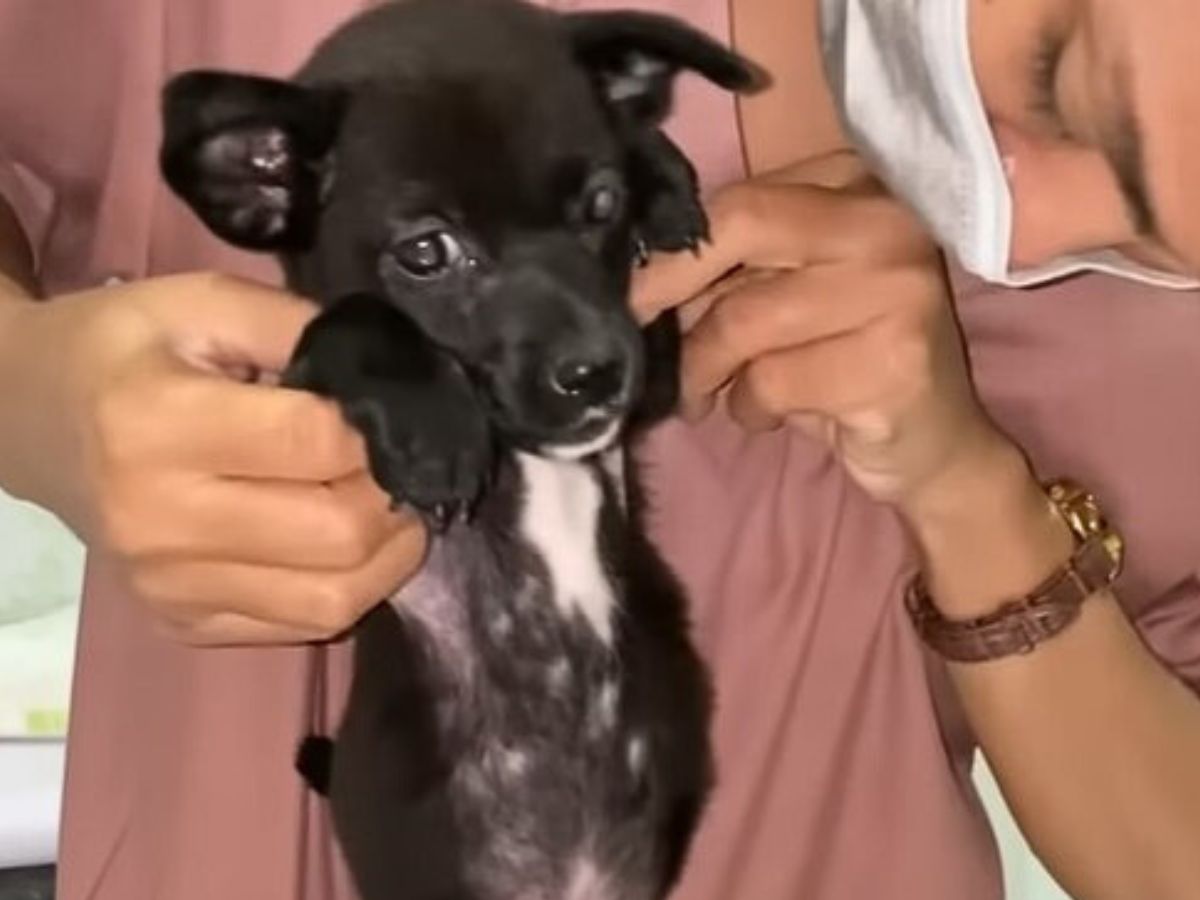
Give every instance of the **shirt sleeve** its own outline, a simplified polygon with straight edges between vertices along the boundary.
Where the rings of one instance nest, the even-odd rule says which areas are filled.
[[[29,244],[33,257],[35,272],[39,269],[42,253],[55,205],[55,192],[49,183],[38,176],[31,170],[10,156],[0,146],[0,196],[12,210]]]
[[[88,13],[83,13],[75,29],[68,28],[64,4],[22,2],[0,2],[0,59],[4,60],[5,77],[0,80],[0,195],[13,211],[29,243],[37,267],[42,258],[56,203],[55,179],[49,176],[55,163],[52,148],[85,92],[77,82],[75,92],[70,91],[69,73],[81,74],[86,65],[75,68],[66,64],[75,41],[72,33],[90,26]],[[75,5],[81,13],[86,5]]]
[[[112,166],[111,138],[120,121],[117,113],[137,88],[127,63],[132,55],[158,52],[160,48],[143,35],[157,25],[153,15],[160,0],[129,0],[123,8],[119,0],[89,0],[83,3],[41,2],[34,0],[3,0],[0,4],[0,58],[3,62],[3,76],[0,80],[0,195],[11,207],[28,240],[39,277],[61,264],[68,251],[77,255],[86,242],[83,236],[93,226],[98,200]]]

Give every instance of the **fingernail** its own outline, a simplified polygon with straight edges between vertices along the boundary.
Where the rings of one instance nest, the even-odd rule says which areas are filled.
[[[1000,157],[1007,179],[1011,181],[1015,175],[1016,169],[1016,157],[1011,154],[1005,154]]]

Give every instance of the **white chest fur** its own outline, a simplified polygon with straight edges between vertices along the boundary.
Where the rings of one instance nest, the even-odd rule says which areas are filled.
[[[518,460],[525,482],[525,501],[520,517],[520,526],[524,537],[542,557],[551,581],[554,601],[564,615],[581,614],[607,646],[612,641],[612,621],[615,599],[610,582],[603,569],[598,548],[598,518],[604,496],[595,471],[578,462],[562,461],[518,453]]]

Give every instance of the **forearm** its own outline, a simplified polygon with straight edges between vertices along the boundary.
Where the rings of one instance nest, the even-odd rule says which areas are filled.
[[[25,235],[14,213],[7,203],[0,196],[0,302],[10,301],[14,299],[29,299],[36,296],[37,281],[34,269],[33,255]]]
[[[1051,870],[1078,900],[1170,900],[1200,896],[1200,701],[1150,654],[1110,593],[1089,598],[1078,621],[1027,655],[981,664],[951,665],[950,671],[977,736],[1027,837]],[[1028,592],[1071,554],[1071,536],[1049,507],[1040,488],[1015,449],[1007,446],[983,455],[983,460],[950,474],[903,511],[923,551],[930,591],[946,617],[967,619],[991,610],[1004,600]]]

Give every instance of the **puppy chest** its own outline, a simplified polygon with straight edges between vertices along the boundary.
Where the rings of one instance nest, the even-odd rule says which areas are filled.
[[[424,633],[438,671],[435,681],[444,686],[445,738],[459,747],[448,787],[466,845],[468,866],[481,898],[545,900],[613,900],[639,897],[654,873],[653,756],[648,727],[636,712],[636,685],[630,684],[622,646],[609,646],[620,630],[598,625],[597,610],[611,618],[617,607],[617,592],[600,557],[596,531],[602,494],[595,482],[575,483],[573,472],[536,471],[537,482],[526,493],[524,510],[555,521],[560,530],[532,528],[520,512],[515,518],[521,553],[453,533],[439,543],[423,575],[396,603],[409,623]]]
[[[638,896],[653,879],[655,868],[652,804],[647,786],[644,738],[613,738],[573,752],[534,741],[503,743],[492,738],[461,760],[454,773],[452,791],[467,851],[467,871],[481,898],[547,900],[625,900]]]

